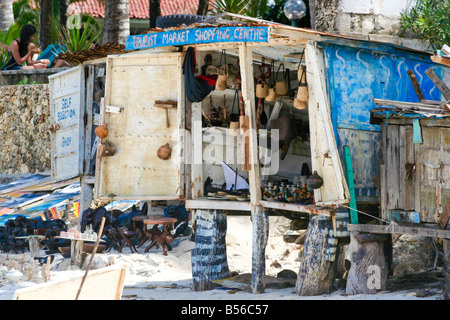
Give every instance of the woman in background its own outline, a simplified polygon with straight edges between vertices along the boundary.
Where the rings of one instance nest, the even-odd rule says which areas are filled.
[[[4,69],[6,70],[29,69],[45,69],[50,63],[50,61],[46,59],[38,60],[39,61],[33,60],[33,55],[40,53],[40,49],[36,47],[33,42],[37,29],[32,25],[28,24],[23,27],[20,34],[20,39],[13,40],[8,49],[11,55],[11,57]],[[24,62],[26,64],[24,67]]]

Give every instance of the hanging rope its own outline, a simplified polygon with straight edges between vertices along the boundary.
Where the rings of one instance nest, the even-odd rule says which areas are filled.
[[[349,207],[345,205],[340,204],[339,206],[341,206],[351,210],[365,215],[383,222],[388,224],[386,228],[386,231],[392,228],[391,232],[392,231],[393,233],[393,230],[394,226],[399,225],[394,221],[388,221],[378,217],[372,215],[362,211]]]

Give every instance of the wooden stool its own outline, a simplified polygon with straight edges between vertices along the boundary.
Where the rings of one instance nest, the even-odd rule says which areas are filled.
[[[148,219],[144,220],[144,224],[148,225],[149,223],[154,225],[151,231],[147,230],[146,232],[151,241],[150,245],[144,250],[147,252],[154,246],[160,244],[162,247],[164,255],[167,255],[167,251],[171,251],[172,247],[170,246],[170,242],[172,242],[174,238],[170,232],[172,228],[173,223],[179,221],[175,218],[169,217],[162,217],[152,216]],[[163,228],[162,232],[157,228],[160,223]]]
[[[138,252],[135,246],[134,242],[136,238],[137,234],[137,232],[133,231],[119,230],[119,232],[121,235],[123,240],[121,245],[119,249],[119,252],[122,252],[122,250],[126,243],[128,245],[132,253],[134,253],[133,249],[137,252]]]
[[[134,224],[135,231],[136,229],[139,234],[138,235],[139,244],[136,248],[140,248],[146,241],[151,239],[151,230],[146,230],[145,226],[144,221],[151,218],[156,219],[164,218],[164,215],[143,215],[139,216],[133,217],[133,223],[137,222],[141,222],[144,224],[143,225],[142,229],[140,229]]]

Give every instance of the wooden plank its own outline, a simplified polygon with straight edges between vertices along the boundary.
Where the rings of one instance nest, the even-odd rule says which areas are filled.
[[[251,287],[253,293],[260,293],[264,292],[265,284],[264,280],[265,272],[265,249],[267,244],[268,234],[268,216],[267,211],[257,205],[262,198],[257,135],[256,111],[253,69],[253,62],[252,49],[243,42],[239,46],[239,58],[241,77],[242,96],[244,103],[245,116],[249,117],[249,130],[247,130],[249,138],[249,149],[251,168],[249,172],[249,182],[252,224],[253,225],[252,248],[252,282]]]
[[[192,153],[191,160],[192,158],[191,171],[191,199],[195,199],[200,198],[203,194],[203,151],[202,146],[203,140],[202,127],[202,123],[201,119],[202,115],[202,103],[192,103],[191,108],[192,125],[191,136],[191,145]]]
[[[435,72],[431,67],[425,71],[425,73],[435,85],[439,90],[442,94],[446,100],[450,100],[450,90],[442,80]]]
[[[432,56],[430,57],[432,61],[437,63],[445,65],[450,66],[450,58],[441,57],[437,56]]]
[[[116,265],[91,271],[87,277],[84,284],[84,289],[79,298],[81,300],[120,300],[122,295],[123,288],[127,267],[124,265]],[[53,281],[16,290],[12,300],[74,300],[83,277],[77,276],[61,281]]]
[[[82,175],[80,178],[81,193],[80,196],[80,212],[83,213],[86,209],[90,208],[93,195],[93,186],[87,182],[89,181],[85,177],[90,174],[91,163],[92,155],[92,139],[91,139],[93,127],[93,97],[94,93],[95,71],[95,67],[96,66],[92,65],[87,66],[86,93],[85,117],[86,121],[84,127],[84,133],[85,139],[84,148],[83,171]]]
[[[254,96],[255,94],[254,86],[253,67],[252,48],[243,43],[239,45],[239,58],[242,81],[242,94],[244,102],[245,115],[249,117],[249,148],[251,168],[249,172],[250,198],[251,203],[255,205],[258,201],[262,199],[258,149],[257,133],[256,114],[256,108]]]
[[[311,146],[311,157],[313,170],[317,170],[324,180],[323,186],[319,189],[314,190],[316,203],[321,205],[340,204],[348,203],[350,200],[349,192],[339,155],[337,149],[336,140],[331,120],[329,100],[327,94],[325,76],[324,55],[316,46],[314,42],[308,42],[305,49],[305,53],[307,65],[307,75],[310,91],[310,98],[313,97],[313,102],[309,101],[309,118],[316,122],[309,125],[314,129],[311,133],[311,140],[315,140]]]
[[[443,270],[442,270],[444,278],[443,285],[443,295],[445,300],[450,300],[450,240],[443,239],[443,257],[444,263]]]
[[[241,150],[241,163],[242,163],[241,167],[242,171],[250,172],[252,166],[250,162],[250,118],[247,116],[240,116],[240,130],[242,139]]]
[[[280,202],[268,201],[262,200],[264,201],[259,201],[259,205],[265,208],[273,209],[278,210],[284,210],[296,212],[301,212],[311,214],[315,214],[319,215],[330,216],[334,213],[334,209],[330,208],[311,205],[304,205]]]
[[[450,230],[445,230],[435,229],[423,227],[414,227],[394,225],[381,225],[359,224],[350,224],[346,226],[350,232],[364,232],[384,234],[406,234],[441,238],[450,239]]]
[[[420,87],[420,85],[413,70],[408,70],[407,73],[409,77],[412,84],[414,90],[419,100],[424,100],[425,98],[425,97]]]
[[[349,189],[350,197],[350,201],[349,205],[350,209],[350,215],[351,223],[358,223],[358,218],[356,198],[354,181],[353,168],[351,158],[350,150],[349,146],[345,146],[343,147],[344,153],[344,158],[345,166],[346,170],[347,182]]]
[[[420,110],[432,112],[440,112],[443,110],[442,106],[437,106],[434,104],[429,104],[414,102],[408,102],[392,100],[382,99],[374,99],[376,98],[372,99],[372,100],[375,105],[390,106],[394,106],[410,110]]]
[[[386,148],[387,152],[386,155],[387,161],[385,162],[386,168],[386,183],[387,200],[388,200],[386,209],[399,208],[399,200],[400,196],[399,191],[399,152],[398,148],[399,140],[398,131],[398,126],[387,126],[387,143]]]
[[[226,201],[216,200],[198,199],[196,200],[186,200],[185,207],[188,209],[216,210],[244,211],[250,211],[251,207],[250,202],[245,201]]]

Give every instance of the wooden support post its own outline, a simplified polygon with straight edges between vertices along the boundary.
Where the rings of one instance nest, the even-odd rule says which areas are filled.
[[[253,293],[260,293],[264,292],[265,285],[264,281],[265,271],[265,248],[267,244],[267,240],[269,227],[267,211],[257,205],[262,198],[257,135],[258,128],[255,115],[256,109],[254,95],[254,84],[253,65],[252,48],[243,43],[239,45],[239,57],[241,74],[242,92],[242,96],[244,103],[245,115],[249,121],[248,135],[250,163],[249,180],[250,191],[251,213],[253,225],[252,258],[252,283],[251,285]]]
[[[196,210],[194,215],[196,223],[195,246],[191,256],[193,283],[193,287],[194,291],[203,291],[210,290],[217,286],[210,281],[225,278],[229,276],[229,272],[227,260],[226,247],[226,241],[225,241],[227,226],[227,218],[225,212],[218,210]]]
[[[83,247],[83,243],[85,243],[81,240],[71,240],[71,264],[81,268],[81,267],[83,263],[82,257]]]
[[[450,239],[443,239],[443,244],[444,262],[443,275],[444,277],[443,294],[445,300],[450,300]]]
[[[325,260],[330,236],[329,231],[332,230],[332,221],[331,217],[316,215],[310,215],[310,222],[307,230],[304,247],[296,284],[296,293],[300,296],[312,296],[326,294],[330,294],[335,277],[336,265],[334,262]]]
[[[93,196],[93,189],[94,187],[92,179],[89,178],[91,165],[91,161],[95,161],[92,157],[92,143],[93,121],[93,101],[95,77],[95,65],[90,65],[86,67],[87,72],[86,85],[86,101],[84,113],[87,120],[84,127],[84,150],[83,169],[83,173],[80,179],[81,192],[80,203],[80,220],[81,222],[82,213],[89,208],[90,208]]]
[[[360,294],[374,294],[380,291],[386,290],[387,279],[389,270],[388,261],[389,254],[386,255],[387,248],[391,248],[390,243],[391,239],[389,235],[370,234],[366,234],[355,232],[351,232],[351,237],[350,244],[348,248],[351,262],[351,267],[349,271],[347,280],[346,293],[351,295]]]
[[[40,238],[36,236],[34,237],[29,237],[28,239],[29,243],[30,253],[31,257],[36,257],[40,256]]]
[[[263,293],[265,288],[265,271],[266,267],[265,258],[265,249],[267,244],[269,233],[269,226],[268,211],[263,208],[258,206],[253,210],[251,211],[253,231],[252,238],[252,246],[253,250],[252,255],[252,278],[251,287],[253,293]]]

